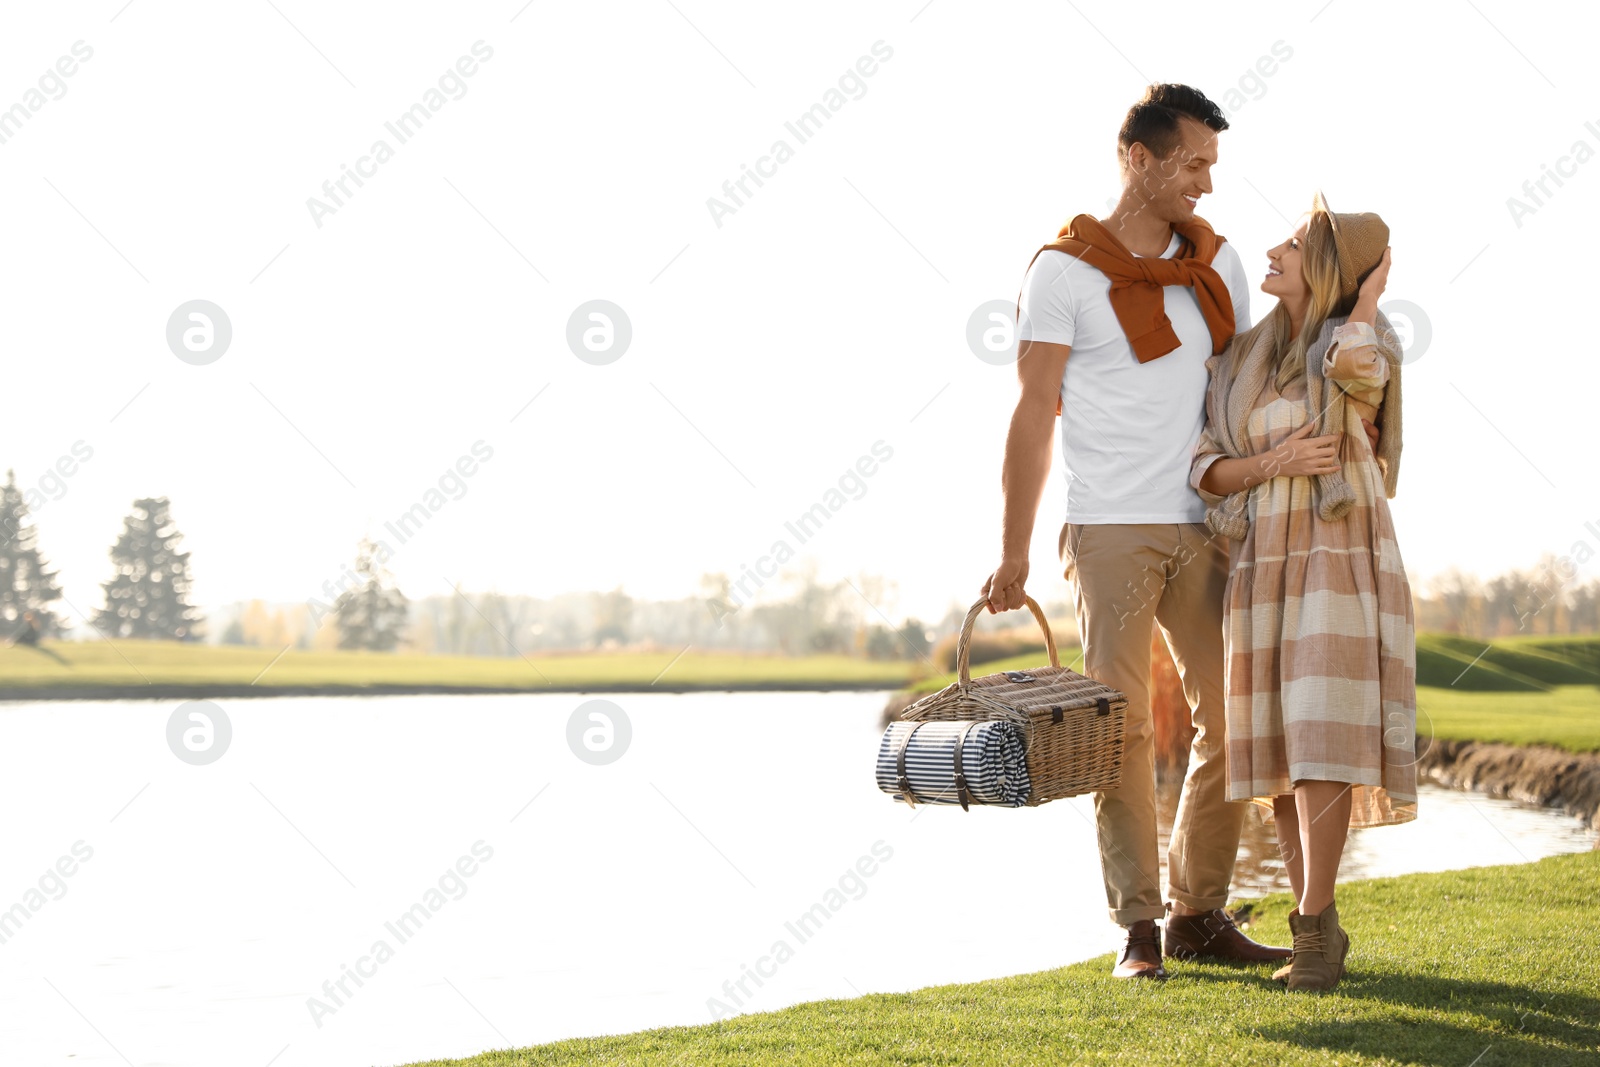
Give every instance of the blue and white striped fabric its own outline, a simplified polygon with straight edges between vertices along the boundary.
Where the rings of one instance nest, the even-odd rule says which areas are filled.
[[[904,734],[916,728],[906,748],[906,772],[917,803],[960,804],[955,783],[955,744],[966,723],[955,721],[901,721],[892,722],[882,737],[876,763],[876,778],[879,788],[903,802],[898,779],[896,754]],[[1026,743],[1021,727],[1004,719],[977,723],[967,734],[961,750],[968,789],[974,803],[1013,807],[1025,805],[1032,792],[1026,765]]]

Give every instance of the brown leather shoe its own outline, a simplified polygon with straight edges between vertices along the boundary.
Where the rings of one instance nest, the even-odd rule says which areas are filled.
[[[1117,978],[1141,978],[1164,979],[1168,976],[1161,959],[1161,934],[1155,920],[1141,920],[1133,923],[1126,928],[1128,932],[1126,944],[1119,954],[1112,975]]]
[[[1293,948],[1263,945],[1252,940],[1241,932],[1224,910],[1218,909],[1200,915],[1183,915],[1169,914],[1165,924],[1164,952],[1167,957],[1183,959],[1203,957],[1255,963],[1289,960],[1293,955]]]

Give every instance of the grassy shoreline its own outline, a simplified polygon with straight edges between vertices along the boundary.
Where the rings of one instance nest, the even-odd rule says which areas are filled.
[[[411,656],[346,651],[310,651],[155,642],[48,642],[43,650],[0,647],[0,701],[239,698],[318,695],[359,696],[442,694],[837,691],[886,691],[918,696],[950,684],[954,674],[935,673],[924,661],[874,661],[839,655],[793,657],[696,651],[601,653],[517,657]],[[1419,646],[1418,731],[1441,739],[1551,746],[1577,753],[1600,752],[1600,639],[1510,638],[1486,647],[1445,635],[1420,635]],[[1029,652],[975,667],[978,674],[1039,666],[1043,655]],[[1062,647],[1062,663],[1081,667],[1076,646]]]
[[[428,693],[681,692],[741,690],[894,690],[905,686],[922,667],[909,661],[874,661],[839,655],[797,657],[741,655],[723,652],[629,652],[512,657],[412,656],[350,651],[309,651],[159,642],[48,642],[43,650],[0,647],[0,699],[149,699],[299,695],[391,695]]]
[[[1269,978],[1272,966],[1177,962],[1167,983],[1127,983],[1109,978],[1111,955],[1034,974],[817,1002],[700,1025],[663,1027],[632,1034],[573,1039],[457,1060],[429,1060],[409,1067],[526,1067],[569,1064],[721,1065],[1182,1063],[1202,1067],[1276,1067],[1284,1063],[1327,1065],[1592,1065],[1600,1062],[1600,957],[1576,931],[1590,930],[1600,918],[1600,851],[1523,864],[1347,883],[1339,887],[1340,915],[1353,940],[1349,974],[1337,989],[1323,994],[1289,994]],[[1279,894],[1254,905],[1251,931],[1268,942],[1287,943],[1288,896]]]
[[[846,682],[795,680],[730,680],[686,683],[658,682],[584,682],[531,686],[394,684],[344,685],[334,684],[308,685],[190,684],[162,682],[136,685],[55,686],[39,688],[23,688],[0,685],[0,704],[11,702],[139,700],[236,699],[268,699],[278,697],[321,696],[360,698],[367,697],[434,695],[504,695],[613,693],[632,694],[647,692],[678,694],[692,693],[890,691],[893,687],[878,681]]]

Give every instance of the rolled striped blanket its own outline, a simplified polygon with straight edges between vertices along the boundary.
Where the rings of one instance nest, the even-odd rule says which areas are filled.
[[[973,803],[1013,807],[1025,805],[1032,792],[1025,759],[1026,745],[1021,727],[1004,719],[972,723],[957,721],[899,721],[891,723],[882,737],[876,763],[876,779],[880,789],[904,801],[896,760],[902,737],[914,730],[906,744],[905,769],[916,803],[961,804],[955,778],[955,748],[964,728],[968,728],[961,749],[967,789]]]

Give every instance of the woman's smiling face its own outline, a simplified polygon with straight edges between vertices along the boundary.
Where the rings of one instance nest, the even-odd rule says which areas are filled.
[[[1302,267],[1302,256],[1310,219],[1308,214],[1302,216],[1290,237],[1276,247],[1268,250],[1269,268],[1260,285],[1260,290],[1265,293],[1292,301],[1301,301],[1309,296],[1310,289]]]

